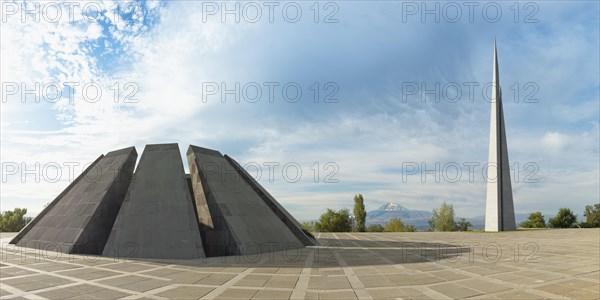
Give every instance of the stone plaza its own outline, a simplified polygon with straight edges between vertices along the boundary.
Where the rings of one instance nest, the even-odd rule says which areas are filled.
[[[470,298],[481,299],[598,299],[600,295],[600,262],[599,257],[600,229],[547,229],[510,231],[494,233],[474,232],[356,233],[315,233],[319,245],[285,251],[250,255],[181,260],[152,259],[124,260],[93,255],[68,254],[21,247],[8,243],[15,233],[3,233],[0,269],[0,294],[2,299],[288,299],[383,299],[387,298],[426,299]]]

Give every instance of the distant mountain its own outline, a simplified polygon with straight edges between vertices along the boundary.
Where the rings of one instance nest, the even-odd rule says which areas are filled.
[[[429,228],[428,220],[432,217],[431,211],[410,210],[397,203],[389,202],[377,209],[367,212],[367,216],[366,221],[367,225],[374,224],[384,224],[392,218],[397,217],[401,219],[404,224],[408,225],[412,225],[419,229]]]
[[[397,203],[389,202],[377,209],[367,212],[367,217],[366,221],[367,225],[374,224],[379,224],[383,225],[392,218],[397,217],[401,219],[404,224],[414,226],[418,229],[428,229],[429,225],[428,221],[432,215],[432,211],[411,210]],[[485,215],[465,218],[473,225],[469,229],[483,229],[485,226]],[[515,213],[515,220],[517,225],[528,218],[529,214],[523,213]],[[458,221],[461,217],[456,215],[455,220]],[[545,217],[546,223],[549,218],[554,216]]]

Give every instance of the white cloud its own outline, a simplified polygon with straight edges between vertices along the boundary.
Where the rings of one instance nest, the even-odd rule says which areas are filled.
[[[569,136],[556,132],[547,132],[542,138],[541,142],[543,146],[545,146],[547,150],[554,154],[557,154],[561,152],[571,143]]]

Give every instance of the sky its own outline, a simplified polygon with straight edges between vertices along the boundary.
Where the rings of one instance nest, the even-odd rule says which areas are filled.
[[[98,155],[134,145],[141,156],[145,144],[178,143],[183,157],[190,144],[218,150],[236,159],[298,220],[314,220],[326,209],[352,208],[354,194],[363,193],[367,210],[375,209],[387,202],[396,202],[410,209],[431,210],[445,201],[453,205],[458,216],[484,215],[488,151],[493,48],[496,39],[516,213],[555,214],[559,207],[570,207],[581,220],[584,206],[600,202],[600,122],[599,2],[593,1],[496,2],[305,1],[287,2],[152,1],[72,1],[2,1],[0,31],[0,80],[2,84],[0,158],[2,165],[0,211],[25,206],[33,216],[56,197]]]

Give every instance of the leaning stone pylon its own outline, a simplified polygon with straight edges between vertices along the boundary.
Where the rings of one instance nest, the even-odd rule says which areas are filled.
[[[491,106],[490,137],[489,146],[489,156],[487,174],[487,191],[486,204],[485,231],[497,231],[516,230],[511,182],[504,118],[503,113],[502,94],[499,79],[498,61],[497,56],[496,44],[494,41],[494,57]]]
[[[137,152],[134,147],[130,147],[110,152],[105,156],[101,156],[78,177],[10,242],[19,246],[66,253],[93,254],[101,254],[109,235],[113,224],[118,214],[126,192],[130,184],[137,156]]]
[[[310,233],[304,231],[298,221],[232,158],[214,150],[194,146],[190,146],[187,153],[191,174],[185,174],[178,144],[155,144],[146,146],[134,174],[137,153],[134,147],[111,152],[97,159],[10,242],[19,246],[78,254],[94,254],[122,259],[135,258],[174,259],[203,259],[207,257],[258,254],[276,251],[285,251],[315,245],[316,241]]]
[[[220,256],[236,254],[245,255],[302,248],[306,245],[313,245],[314,241],[303,232],[298,222],[294,219],[255,181],[249,177],[244,169],[232,159],[217,151],[191,145],[187,152],[199,221],[204,244],[208,256]],[[210,218],[204,217],[210,213]]]
[[[178,144],[155,144],[146,145],[130,186],[103,252],[103,256],[107,256],[119,258],[155,258],[192,259],[205,257],[196,215],[183,166]]]

